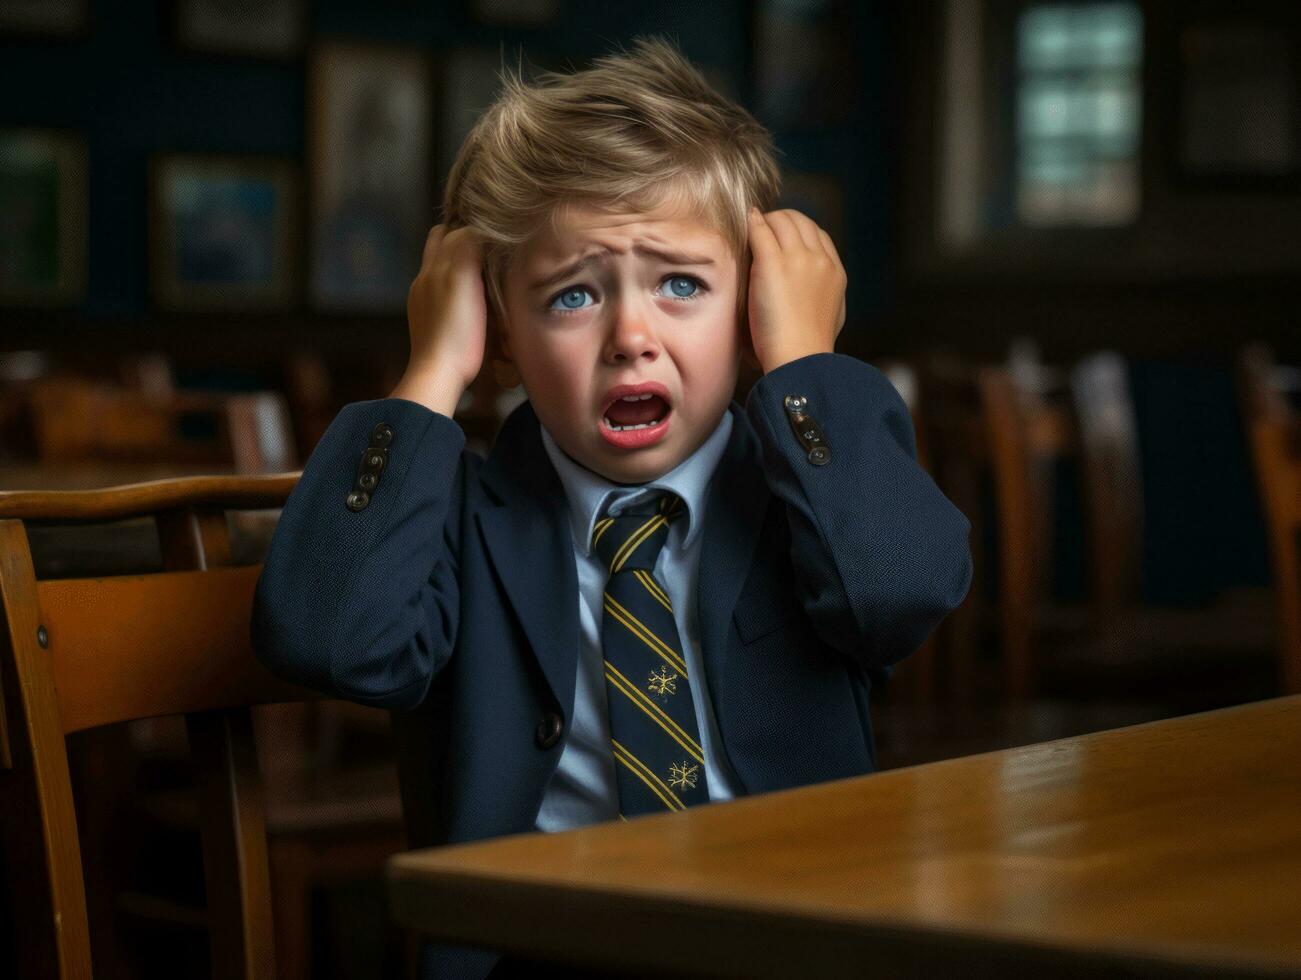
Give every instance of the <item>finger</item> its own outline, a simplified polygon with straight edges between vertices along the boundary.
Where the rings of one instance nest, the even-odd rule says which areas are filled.
[[[822,244],[818,236],[819,227],[815,221],[807,215],[795,209],[787,209],[787,213],[798,231],[805,246],[812,251],[822,251]]]
[[[822,245],[824,249],[843,275],[844,267],[834,243],[831,237],[820,225],[817,229]]]
[[[749,238],[752,251],[757,255],[767,254],[779,248],[779,244],[769,224],[765,215],[756,208],[751,208],[749,215]]]
[[[783,209],[767,213],[765,217],[783,251],[792,251],[807,247],[804,239],[789,212]]]
[[[437,245],[443,238],[445,229],[445,225],[441,223],[433,226],[428,234],[424,245],[421,262],[422,266],[427,265],[431,256]]]

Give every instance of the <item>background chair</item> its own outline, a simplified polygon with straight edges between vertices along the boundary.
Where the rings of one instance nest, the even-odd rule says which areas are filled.
[[[1199,609],[1156,608],[1142,602],[1140,574],[1143,536],[1143,490],[1140,449],[1126,366],[1119,354],[1103,351],[1084,357],[1070,367],[1032,382],[1012,367],[981,368],[979,385],[990,455],[998,521],[1000,608],[1006,693],[1015,702],[1050,689],[1074,696],[1122,701],[1139,692],[1166,699],[1176,711],[1213,708],[1236,684],[1248,699],[1273,693],[1261,685],[1256,668],[1269,657],[1271,617],[1266,595],[1246,590]],[[1086,574],[1086,603],[1063,601],[1052,596],[1054,482],[1065,460],[1079,473]]]
[[[1238,378],[1244,419],[1247,429],[1268,533],[1278,616],[1278,640],[1281,683],[1285,693],[1301,693],[1301,414],[1290,400],[1301,397],[1301,368],[1275,365],[1271,350],[1260,344],[1245,349],[1239,359]]]

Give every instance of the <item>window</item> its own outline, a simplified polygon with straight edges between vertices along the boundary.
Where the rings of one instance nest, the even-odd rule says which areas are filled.
[[[1141,130],[1142,15],[1135,3],[1053,4],[1033,5],[1021,13],[1016,23],[1015,206],[1019,221],[1034,226],[1129,224],[1137,216],[1140,196],[1138,159]]]

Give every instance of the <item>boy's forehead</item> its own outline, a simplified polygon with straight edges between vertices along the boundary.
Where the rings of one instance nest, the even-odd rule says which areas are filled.
[[[717,258],[728,254],[728,244],[720,232],[707,220],[683,208],[662,207],[651,211],[626,211],[614,212],[587,205],[570,203],[559,207],[554,216],[554,228],[546,225],[522,247],[522,254],[531,265],[567,260],[588,251],[599,251],[602,247],[621,252],[639,244],[667,250],[688,251]]]

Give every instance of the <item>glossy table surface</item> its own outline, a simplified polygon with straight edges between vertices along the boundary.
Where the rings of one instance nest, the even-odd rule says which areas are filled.
[[[741,977],[1002,975],[1012,969],[1037,971],[1026,975],[1301,976],[1301,695],[1027,746],[555,834],[527,834],[397,855],[388,863],[389,895],[396,920],[434,939],[508,950],[530,956],[668,975],[676,973]]]

